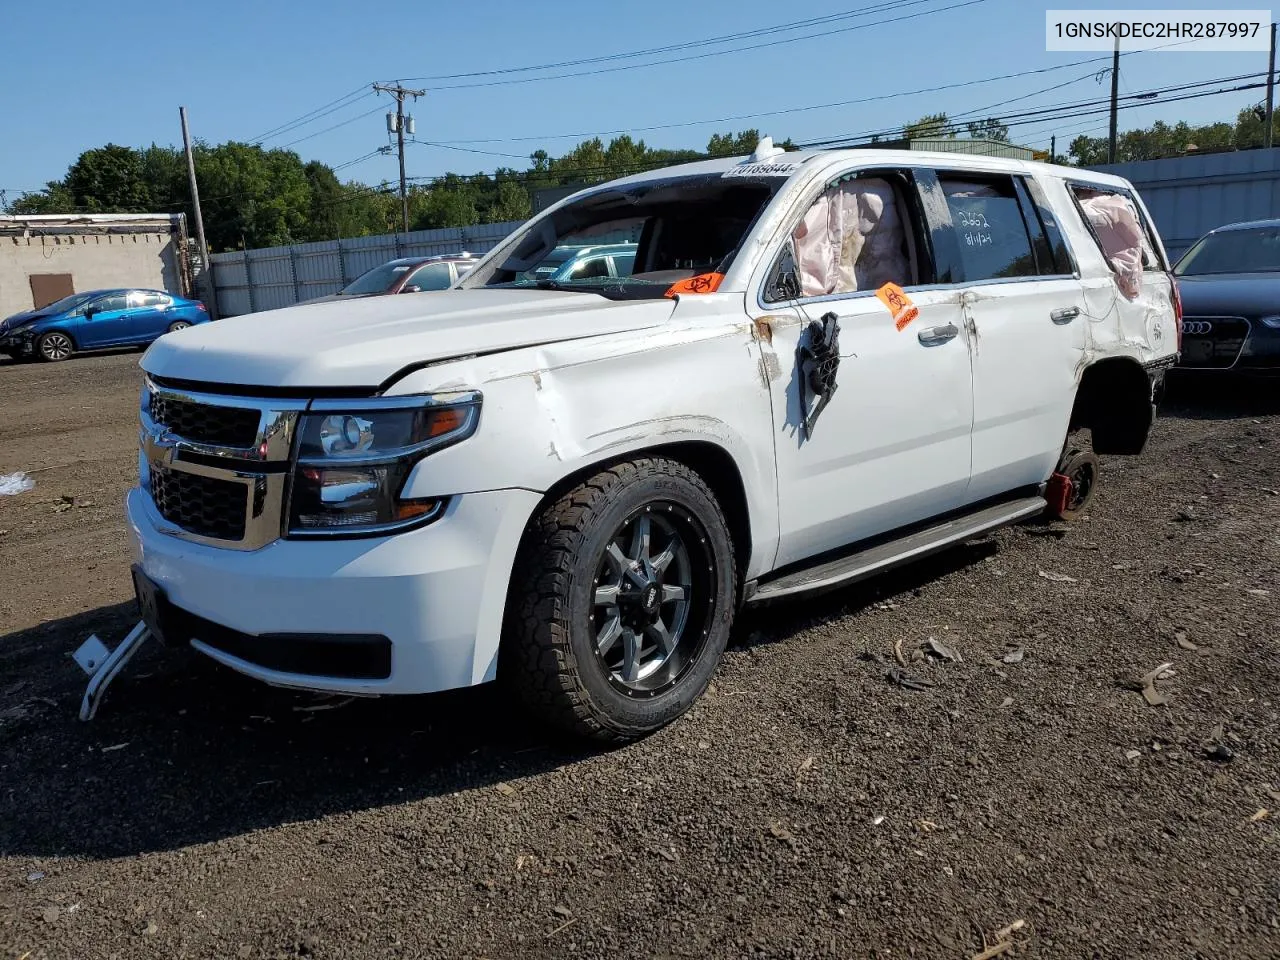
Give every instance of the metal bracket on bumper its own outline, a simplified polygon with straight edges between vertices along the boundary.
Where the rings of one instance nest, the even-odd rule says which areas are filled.
[[[145,622],[139,621],[117,647],[112,652],[93,634],[72,654],[75,661],[90,677],[82,702],[79,714],[80,721],[90,721],[95,715],[108,687],[142,644],[151,634]]]

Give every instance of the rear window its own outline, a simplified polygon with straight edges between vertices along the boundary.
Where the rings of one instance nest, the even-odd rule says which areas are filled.
[[[1069,186],[1086,225],[1115,276],[1117,285],[1123,295],[1131,300],[1140,293],[1142,275],[1146,270],[1165,270],[1154,241],[1154,235],[1136,203],[1127,191],[1076,183]]]

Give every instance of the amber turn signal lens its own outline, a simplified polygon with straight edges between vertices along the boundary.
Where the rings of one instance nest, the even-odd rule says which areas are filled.
[[[438,500],[411,500],[409,501],[397,501],[395,505],[395,514],[398,521],[408,520],[432,513],[437,508]]]
[[[466,421],[470,408],[452,407],[446,407],[431,412],[427,429],[428,436],[433,438],[447,434],[462,427]]]

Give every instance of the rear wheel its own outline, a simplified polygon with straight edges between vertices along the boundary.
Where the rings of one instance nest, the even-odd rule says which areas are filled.
[[[75,348],[70,336],[60,331],[51,331],[41,336],[37,344],[37,351],[40,358],[47,362],[57,362],[65,360],[73,354]]]
[[[1064,508],[1050,511],[1054,519],[1071,520],[1081,515],[1092,500],[1099,479],[1100,460],[1082,441],[1082,437],[1072,436],[1054,473],[1065,477],[1069,487]]]
[[[565,730],[599,740],[624,741],[651,733],[685,713],[706,688],[727,642],[735,604],[736,576],[733,548],[725,518],[711,490],[697,474],[679,462],[658,458],[629,461],[598,473],[551,504],[531,523],[518,557],[508,604],[499,674],[538,716]]]
[[[179,320],[170,324],[167,330],[170,333],[185,329],[191,326],[190,322]]]

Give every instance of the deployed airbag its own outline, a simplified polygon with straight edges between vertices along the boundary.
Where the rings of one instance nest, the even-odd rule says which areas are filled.
[[[1117,194],[1096,193],[1080,197],[1081,205],[1100,242],[1102,250],[1115,272],[1117,287],[1127,299],[1134,299],[1140,294],[1145,239],[1136,211],[1126,198]]]
[[[807,297],[876,289],[888,282],[912,283],[910,263],[905,251],[905,228],[893,188],[882,178],[850,179],[830,187],[815,201],[792,234],[802,296]]]

